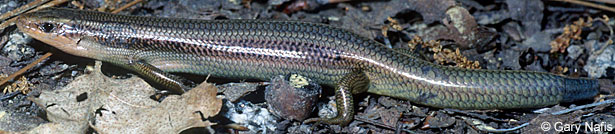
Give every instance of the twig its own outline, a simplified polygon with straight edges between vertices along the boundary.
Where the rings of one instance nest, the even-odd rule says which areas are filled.
[[[41,62],[45,59],[52,55],[52,53],[48,52],[35,61],[29,64],[25,67],[10,75],[7,78],[0,80],[0,85],[2,85],[20,75],[24,73],[28,70],[35,66],[37,64]],[[27,12],[32,12],[45,8],[53,6],[69,1],[70,0],[55,0],[53,1],[48,3],[40,6],[33,10]],[[116,9],[113,13],[116,13],[133,5],[143,0],[136,0],[120,8]],[[12,25],[16,18],[13,18],[9,20],[0,24],[0,29],[4,29],[10,25]],[[27,4],[30,5],[32,4]]]
[[[559,28],[548,29],[542,30],[545,32],[549,34],[554,34],[563,33],[564,29],[565,28],[561,27]]]
[[[589,2],[576,0],[552,0],[555,1],[567,2],[570,3],[577,4],[581,5],[595,8],[604,10],[612,12],[615,12],[615,8],[603,5],[601,5]]]
[[[613,29],[608,23],[607,21],[608,17],[606,16],[602,16],[605,18],[594,19],[601,22],[606,25],[609,30],[609,34],[610,32],[609,38],[605,43],[599,50],[594,53],[593,54],[593,55],[597,55],[596,56],[601,54],[609,45],[613,43],[613,38],[614,34]]]
[[[612,100],[607,100],[600,102],[593,103],[584,105],[578,106],[571,108],[555,112],[551,113],[553,115],[559,115],[567,113],[574,111],[591,107],[594,107],[602,105],[611,104],[615,103],[615,99],[610,99]]]
[[[548,6],[547,9],[548,11],[557,12],[567,12],[574,13],[572,12],[583,13],[588,13],[586,12],[595,13],[600,11],[600,10],[589,7],[584,6],[576,7],[564,7],[552,6]]]
[[[4,101],[6,99],[12,98],[13,97],[22,92],[10,92],[12,93],[8,93],[3,96],[0,97],[0,101]]]
[[[615,1],[611,0],[588,0],[590,1],[599,2],[611,4],[615,4]]]
[[[615,94],[612,94],[608,95],[600,95],[602,96],[595,100],[601,100],[612,97],[615,97]]]
[[[33,9],[27,12],[32,12],[45,8],[53,6],[69,1],[70,0],[55,0],[50,2],[49,2],[46,4],[39,6],[35,9]],[[2,31],[7,27],[11,26],[11,25],[15,24],[16,18],[17,17],[14,17],[10,19],[1,23],[0,26],[0,31]],[[31,4],[26,4],[29,5]]]
[[[37,11],[41,9],[42,9],[54,6],[64,3],[68,1],[71,1],[69,0],[54,0],[46,4],[40,6],[33,10],[27,12],[32,12]]]
[[[16,20],[16,18],[12,18],[0,24],[0,32],[4,30],[5,28],[9,26],[14,25],[14,23]]]
[[[34,1],[29,3],[13,10],[2,14],[1,16],[0,14],[0,20],[4,20],[11,17],[22,13],[33,8],[43,4],[44,3],[50,1],[48,0],[36,0]]]
[[[318,1],[319,3],[320,4],[327,4],[338,3],[352,1],[350,0],[322,0]]]
[[[8,36],[4,36],[0,37],[0,48],[3,48],[6,42],[7,44],[8,40]],[[0,33],[2,32],[1,30]]]
[[[52,55],[53,54],[49,52],[47,53],[38,59],[34,62],[29,64],[25,67],[12,74],[5,79],[4,79],[0,81],[0,85],[2,85],[20,75],[36,65],[48,57]],[[30,12],[36,11],[41,9],[57,5],[68,1],[69,0],[55,0],[53,1],[48,3],[44,5],[40,6],[33,10],[29,11]],[[129,7],[143,0],[136,0],[126,5],[121,8],[116,9],[116,10],[112,12],[115,13],[119,12],[124,9]],[[0,28],[2,29],[5,28],[4,26],[8,21],[7,22],[3,23],[2,24]],[[10,21],[15,21],[13,17]]]
[[[7,78],[0,80],[0,86],[11,80],[24,73],[28,70],[32,68],[37,64],[41,62],[45,59],[52,55],[52,53],[48,52],[47,53],[40,57],[40,58],[29,64],[23,68],[12,74],[7,77]],[[37,11],[41,9],[57,5],[65,2],[69,0],[56,0],[49,2],[46,4],[42,5],[36,3],[34,4],[30,3],[24,6],[40,5],[34,9],[27,12],[32,12]],[[16,20],[16,16],[7,21],[3,22],[0,26],[0,30],[2,30],[7,27],[11,25],[13,25]],[[35,7],[26,7],[24,8],[23,6],[19,8],[22,9],[30,9]],[[23,11],[20,12],[23,13]]]
[[[25,67],[10,75],[7,78],[0,80],[0,85],[2,85],[20,75],[24,73],[28,70],[32,68],[36,65],[41,62],[48,57],[52,55],[52,53],[48,52],[35,61],[29,64]]]
[[[521,128],[529,125],[531,123],[527,122],[529,123],[525,123],[516,127],[505,129],[497,129],[493,131],[490,132],[493,132],[497,133],[504,132],[505,132],[517,130]]]
[[[24,73],[28,70],[35,66],[37,64],[41,62],[48,57],[52,55],[52,53],[48,52],[35,61],[29,64],[23,68],[12,74],[7,77],[7,78],[0,80],[0,85],[2,85],[20,75]],[[69,1],[67,0],[54,0],[43,5],[39,6],[35,9],[29,11],[27,12],[32,12],[37,11],[41,9],[57,5]],[[11,18],[11,19],[0,24],[0,30],[2,30],[7,27],[11,25],[13,25],[16,20],[16,18]],[[29,5],[35,5],[33,4],[26,4]]]
[[[116,9],[110,13],[112,13],[115,14],[120,12],[121,11],[134,5],[142,1],[143,0],[135,0],[131,2],[117,9]]]
[[[494,127],[489,126],[478,120],[470,119],[465,118],[467,117],[462,117],[462,118],[468,125],[472,126],[472,128],[491,133],[500,133],[514,131],[529,125],[530,124],[529,122],[512,128],[498,129],[492,128]],[[470,121],[471,120],[473,121]],[[477,122],[474,122],[475,121]]]
[[[485,115],[478,114],[464,111],[456,109],[445,109],[443,110],[455,113],[460,113],[471,116],[484,120],[488,119],[491,120],[501,122],[508,122],[511,120],[507,119],[500,119],[493,117]]]

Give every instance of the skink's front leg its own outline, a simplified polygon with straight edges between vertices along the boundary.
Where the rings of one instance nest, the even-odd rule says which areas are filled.
[[[178,77],[168,73],[164,72],[156,67],[142,61],[134,61],[128,64],[134,71],[135,71],[141,75],[145,78],[162,85],[163,86],[171,91],[175,93],[182,93],[189,88],[182,83],[182,79]]]
[[[353,94],[359,93],[367,91],[369,81],[363,72],[359,71],[354,72],[349,74],[342,78],[338,84],[335,90],[336,106],[337,112],[337,116],[333,118],[328,119],[322,118],[314,118],[308,119],[303,123],[309,123],[313,122],[331,124],[336,124],[344,126],[351,122],[354,116],[354,105],[352,95]]]

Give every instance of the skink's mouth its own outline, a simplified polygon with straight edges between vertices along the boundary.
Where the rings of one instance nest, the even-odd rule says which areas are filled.
[[[38,28],[37,24],[36,23],[29,14],[25,14],[23,15],[18,17],[16,26],[17,24],[18,29],[27,34],[35,38],[43,36]]]
[[[80,38],[74,34],[70,34],[74,36],[67,36],[66,32],[68,27],[64,24],[70,23],[70,20],[65,18],[57,14],[53,14],[49,12],[35,12],[31,13],[27,13],[22,15],[17,18],[17,27],[23,32],[38,40],[43,42],[68,53],[77,52],[80,48],[76,46]]]
[[[42,21],[41,20],[36,18],[29,13],[28,14],[24,14],[18,17],[17,20],[17,24],[16,24],[18,28],[19,29],[23,32],[33,37],[39,39],[36,37],[42,37],[47,36],[54,33],[45,33],[40,30],[39,25]]]

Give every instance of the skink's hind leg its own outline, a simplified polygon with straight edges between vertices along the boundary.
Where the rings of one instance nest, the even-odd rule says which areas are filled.
[[[134,72],[135,71],[147,79],[148,79],[159,84],[160,84],[171,91],[175,93],[182,93],[189,88],[182,83],[183,79],[174,75],[164,72],[156,67],[144,62],[140,61],[136,61],[129,64],[129,66],[133,68]]]
[[[342,78],[338,84],[335,90],[336,106],[337,112],[337,116],[333,118],[328,119],[322,118],[313,118],[305,120],[304,123],[309,123],[313,122],[320,123],[333,124],[337,124],[342,126],[346,126],[353,119],[354,115],[354,105],[352,95],[353,94],[359,93],[367,91],[369,81],[365,74],[359,71],[355,71],[355,72],[347,75]]]

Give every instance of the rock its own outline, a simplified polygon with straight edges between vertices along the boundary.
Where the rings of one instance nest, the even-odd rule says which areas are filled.
[[[16,33],[11,34],[9,40],[6,44],[2,49],[2,54],[8,55],[6,56],[14,61],[21,61],[32,57],[36,54],[35,53],[34,49],[28,45],[26,44],[32,40],[33,39],[29,36],[25,35],[25,34],[20,32],[16,32]]]
[[[268,3],[270,5],[275,6],[279,6],[286,2],[291,1],[289,0],[269,0]]]
[[[55,61],[48,66],[44,66],[38,71],[40,75],[45,76],[47,76],[54,75],[67,70],[68,69],[72,67],[76,67],[75,65],[71,66],[70,66],[66,64],[62,64],[58,61]]]
[[[605,76],[607,67],[615,68],[615,46],[611,45],[610,45],[600,54],[598,55],[591,54],[589,58],[588,57],[587,63],[583,68],[584,70],[588,72],[589,77],[594,78],[598,78],[602,76]]]
[[[438,111],[436,115],[431,118],[428,118],[427,123],[428,121],[428,128],[442,128],[449,127],[455,123],[455,118],[450,116],[446,114],[441,111]]]
[[[496,24],[500,23],[505,20],[510,18],[510,14],[505,10],[495,10],[497,11],[481,12],[474,12],[473,15],[475,17],[478,24],[483,25]]]
[[[498,59],[501,59],[502,61],[502,68],[517,70],[521,69],[521,65],[519,63],[520,52],[512,50],[513,49],[507,49],[497,54]]]
[[[318,103],[318,116],[321,118],[333,118],[337,116],[337,110],[335,106],[336,106],[336,104],[334,96],[332,96],[326,104],[324,103]]]
[[[220,90],[225,96],[225,98],[233,102],[237,101],[237,100],[246,95],[257,90],[259,85],[260,84],[254,83],[250,83],[245,82],[241,83],[229,83],[216,86],[220,89]]]
[[[23,113],[7,111],[8,110],[4,108],[0,108],[0,130],[4,131],[15,132],[24,131],[37,127],[38,125],[46,123],[47,121],[35,115],[30,115]]]
[[[228,108],[228,112],[224,116],[236,123],[241,124],[248,128],[250,130],[246,133],[270,133],[275,132],[278,123],[277,122],[278,118],[274,116],[265,108],[261,106],[253,104],[251,102],[240,100],[238,103],[234,104],[228,101],[227,100],[224,106]]]
[[[511,18],[518,21],[522,22],[524,29],[524,33],[527,38],[527,36],[531,36],[534,34],[539,32],[541,28],[541,24],[543,16],[544,5],[542,1],[532,0],[506,0],[510,14]]]
[[[27,4],[28,1],[22,0],[0,0],[0,14],[3,14],[7,12],[15,9],[23,5]]]
[[[14,72],[20,69],[18,68],[9,66],[13,60],[7,57],[0,55],[0,73],[5,74],[9,74]]]
[[[524,39],[526,39],[525,38],[524,34],[520,33],[522,32],[521,26],[516,22],[512,21],[503,25],[502,28],[503,32],[507,33],[510,37],[511,38],[516,41],[520,41]]]
[[[534,34],[528,39],[524,41],[519,45],[523,48],[522,49],[528,48],[532,48],[537,52],[548,52],[551,50],[551,46],[548,44],[550,43],[552,39],[552,35],[543,31],[544,32],[539,32]]]
[[[306,78],[298,75],[291,75],[288,82],[283,76],[279,76],[272,79],[270,85],[266,87],[265,94],[265,99],[267,102],[268,108],[271,112],[280,117],[291,120],[297,120],[301,121],[307,118],[314,109],[316,103],[321,92],[321,87],[317,84]]]
[[[568,57],[572,59],[577,59],[582,53],[583,55],[583,48],[580,46],[576,45],[572,45],[567,48],[568,56]]]

